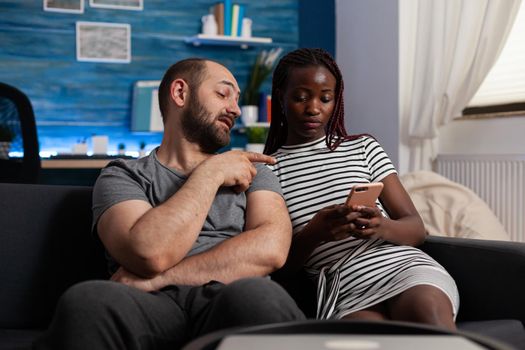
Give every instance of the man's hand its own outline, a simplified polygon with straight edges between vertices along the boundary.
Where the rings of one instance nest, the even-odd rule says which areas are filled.
[[[162,285],[162,279],[161,275],[155,277],[150,279],[144,278],[139,277],[128,271],[122,267],[121,267],[109,278],[113,281],[119,282],[132,287],[148,292],[158,290],[164,287],[166,285]]]
[[[267,155],[252,152],[236,151],[229,151],[209,158],[198,167],[197,171],[205,171],[211,175],[220,176],[221,186],[232,187],[238,193],[246,191],[250,185],[257,172],[253,163],[257,162],[273,164],[276,162],[274,158]]]

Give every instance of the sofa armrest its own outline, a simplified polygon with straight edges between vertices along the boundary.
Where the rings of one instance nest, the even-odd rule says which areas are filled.
[[[108,277],[104,250],[100,242],[93,237],[91,231],[92,211],[92,191],[91,187],[51,185],[17,184],[0,184],[0,311],[0,329],[19,329],[46,328],[53,315],[58,298],[68,287],[78,282],[91,279],[104,279]]]
[[[525,243],[502,241],[469,239],[446,237],[429,236],[425,242],[420,248],[440,263],[451,275],[455,280],[459,290],[460,298],[460,307],[457,321],[466,321],[500,319],[518,319],[525,325]]]

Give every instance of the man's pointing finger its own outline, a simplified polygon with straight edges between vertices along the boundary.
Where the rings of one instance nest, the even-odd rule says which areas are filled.
[[[276,163],[276,159],[270,156],[264,154],[253,152],[244,152],[247,158],[252,162],[274,164]]]

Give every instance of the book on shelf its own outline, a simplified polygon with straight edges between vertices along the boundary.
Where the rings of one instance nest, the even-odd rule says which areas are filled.
[[[233,4],[232,9],[232,21],[231,36],[236,37],[238,32],[239,22],[239,5],[237,4]]]
[[[232,36],[234,36],[241,37],[242,33],[243,21],[245,9],[245,6],[240,4],[234,4],[232,10]]]
[[[223,2],[219,2],[214,5],[212,9],[212,13],[214,14],[217,24],[217,28],[218,30],[217,34],[220,35],[224,35],[224,4]]]
[[[238,31],[238,35],[239,37],[242,36],[243,28],[243,21],[245,13],[245,7],[244,5],[240,5],[239,12],[239,17],[238,24],[239,22]]]
[[[210,9],[210,13],[214,14],[217,24],[217,34],[222,35],[236,37],[242,37],[243,21],[245,14],[245,5],[231,2],[231,0],[225,0],[215,4]]]
[[[266,103],[267,105],[267,122],[270,123],[271,123],[271,118],[272,112],[271,114],[272,108],[272,97],[271,95],[267,95]]]
[[[224,35],[228,35],[227,36],[231,35],[232,21],[232,4],[231,0],[224,0]]]
[[[266,123],[270,123],[271,121],[271,95],[266,93],[260,93],[259,96],[259,109],[258,122]]]

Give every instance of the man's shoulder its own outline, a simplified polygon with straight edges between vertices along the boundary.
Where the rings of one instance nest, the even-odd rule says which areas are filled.
[[[276,179],[276,176],[273,172],[271,168],[271,165],[267,164],[259,163],[254,163],[255,167],[257,171],[257,176],[273,178],[274,176]]]
[[[258,171],[262,169],[270,170],[269,169],[268,164],[262,163],[254,163],[255,166]]]
[[[282,190],[280,186],[279,181],[277,177],[273,172],[267,165],[260,163],[255,163],[256,171],[257,169],[257,174],[253,180],[248,192],[253,192],[259,190],[266,190],[275,192],[282,195]]]
[[[150,157],[149,156],[137,159],[116,159],[107,164],[105,168],[102,169],[95,183],[95,188],[102,187],[105,191],[109,191],[111,192],[127,184],[144,188],[153,181],[156,171],[155,166]]]
[[[118,158],[108,163],[105,168],[101,169],[103,173],[124,172],[133,172],[142,171],[152,166],[152,157],[153,156],[149,155],[144,157],[136,159],[130,159]]]

